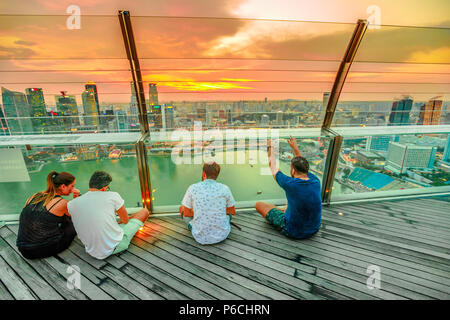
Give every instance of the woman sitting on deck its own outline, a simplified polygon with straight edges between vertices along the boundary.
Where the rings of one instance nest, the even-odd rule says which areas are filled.
[[[17,245],[19,250],[25,258],[32,259],[49,257],[57,254],[69,247],[76,234],[71,218],[68,212],[67,205],[68,201],[60,197],[69,195],[73,193],[74,198],[79,197],[80,191],[75,188],[75,177],[69,173],[52,171],[47,177],[47,189],[32,195],[26,202],[25,206],[22,211],[20,217]]]

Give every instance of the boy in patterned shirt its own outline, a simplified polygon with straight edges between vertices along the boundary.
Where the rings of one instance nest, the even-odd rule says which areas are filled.
[[[215,161],[203,164],[202,181],[189,186],[183,199],[180,208],[180,213],[183,219],[188,225],[188,227],[196,241],[201,244],[213,244],[225,240],[230,232],[230,225],[231,215],[235,215],[235,201],[228,186],[218,182],[216,180],[220,172],[220,166]]]

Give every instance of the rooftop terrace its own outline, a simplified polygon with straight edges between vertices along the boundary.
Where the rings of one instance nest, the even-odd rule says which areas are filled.
[[[18,224],[0,226],[0,268],[5,271],[0,273],[0,299],[167,299],[171,300],[184,299],[202,300],[207,299],[368,299],[450,299],[450,252],[448,244],[450,239],[450,196],[434,198],[355,204],[324,206],[321,230],[313,238],[306,240],[291,240],[281,235],[271,227],[253,210],[240,210],[232,220],[241,227],[241,231],[233,227],[228,239],[219,244],[203,246],[196,243],[180,218],[176,216],[153,216],[133,240],[129,250],[101,261],[87,255],[78,238],[69,249],[56,256],[40,260],[27,260],[22,258],[15,245]],[[82,276],[80,289],[69,290],[66,285],[67,269],[71,265],[79,266]],[[381,274],[380,289],[368,289],[368,266],[379,266]]]

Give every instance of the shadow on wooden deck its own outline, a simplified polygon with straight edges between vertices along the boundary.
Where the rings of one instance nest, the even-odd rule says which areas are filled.
[[[241,232],[233,227],[228,239],[219,244],[203,246],[195,242],[180,217],[152,217],[133,240],[129,250],[103,260],[97,260],[86,254],[80,241],[76,239],[69,249],[56,256],[38,260],[23,259],[15,245],[18,225],[0,226],[0,299],[171,299],[209,300],[214,299],[251,299],[255,300],[282,299],[450,299],[450,197],[443,198],[420,199],[375,203],[336,205],[324,208],[321,231],[312,238],[305,240],[292,240],[283,236],[271,227],[253,210],[238,213],[232,220],[242,228]],[[81,272],[80,289],[68,289],[67,280],[72,274],[71,266],[77,266]],[[380,270],[380,289],[368,287],[369,265]]]

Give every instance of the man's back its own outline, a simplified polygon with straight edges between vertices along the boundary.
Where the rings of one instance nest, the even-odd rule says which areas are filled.
[[[285,214],[287,232],[293,237],[301,238],[309,234],[315,233],[320,227],[322,210],[320,181],[316,176],[309,172],[307,180],[289,177],[278,171],[276,175],[276,182],[285,190],[288,204]]]
[[[87,253],[99,259],[103,259],[111,254],[117,245],[123,239],[123,231],[117,222],[115,213],[119,208],[123,206],[124,201],[117,192],[112,192],[90,191],[85,194],[73,200],[68,203],[68,210],[71,217],[78,236],[85,246]]]
[[[226,185],[219,183],[212,179],[205,179],[204,181],[191,185],[186,192],[182,204],[186,207],[194,210],[194,217],[190,224],[192,227],[192,234],[196,241],[202,244],[210,244],[219,242],[225,239],[228,235],[230,231],[229,219],[226,214],[226,208],[234,206],[235,202],[230,190]]]

